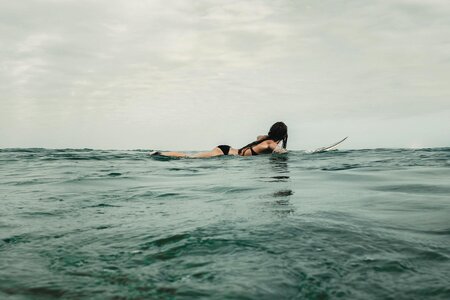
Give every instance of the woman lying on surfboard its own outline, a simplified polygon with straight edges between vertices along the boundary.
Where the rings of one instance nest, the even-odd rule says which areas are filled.
[[[243,156],[250,156],[262,154],[277,153],[286,153],[287,139],[288,139],[287,126],[282,122],[277,122],[271,126],[268,135],[258,136],[257,140],[239,149],[232,148],[228,145],[220,145],[208,152],[204,152],[191,155],[179,152],[154,152],[150,155],[159,155],[171,157],[205,158],[210,157],[226,155]],[[281,141],[282,143],[282,147],[278,146]]]

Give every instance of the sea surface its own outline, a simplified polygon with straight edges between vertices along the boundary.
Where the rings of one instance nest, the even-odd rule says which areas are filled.
[[[83,149],[0,149],[0,299],[339,299],[450,299],[450,148],[429,149],[379,149],[336,151],[318,154],[293,151],[286,155],[264,155],[253,157],[222,157],[207,159],[172,159],[149,157],[148,150],[110,151]]]

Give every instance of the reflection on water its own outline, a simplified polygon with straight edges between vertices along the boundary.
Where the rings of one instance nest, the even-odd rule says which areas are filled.
[[[270,182],[278,183],[276,191],[270,194],[271,198],[275,198],[275,201],[271,203],[273,211],[277,216],[286,216],[290,214],[294,213],[294,208],[290,201],[290,197],[294,194],[293,190],[289,188],[286,184],[280,184],[283,183],[290,183],[289,169],[288,165],[289,157],[286,155],[275,155],[270,157],[269,162],[273,172],[276,175],[269,177],[271,178]]]
[[[294,194],[292,190],[288,189],[289,190],[281,190],[276,192],[272,194],[274,198],[275,197],[285,197],[290,196]]]
[[[286,216],[290,214],[294,213],[295,210],[293,205],[290,202],[290,196],[294,195],[294,192],[290,189],[285,189],[277,191],[271,195],[275,200],[273,203],[274,213],[279,216]]]
[[[269,161],[273,171],[277,174],[281,174],[282,175],[277,175],[270,177],[274,180],[271,181],[278,182],[288,182],[289,178],[291,178],[287,175],[289,174],[288,163],[289,157],[286,155],[274,155],[270,157]]]

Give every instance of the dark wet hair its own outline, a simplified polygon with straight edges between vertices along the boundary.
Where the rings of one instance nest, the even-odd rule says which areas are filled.
[[[239,149],[238,151],[239,155],[244,150],[259,144],[267,140],[281,141],[282,140],[283,142],[282,147],[286,149],[288,136],[287,131],[287,127],[285,123],[281,122],[276,122],[276,123],[272,125],[268,133],[267,137],[264,138],[260,140],[255,141]]]
[[[285,123],[281,122],[276,122],[276,123],[272,125],[269,131],[268,135],[269,139],[271,139],[275,141],[283,141],[283,148],[286,148],[287,144],[288,135],[287,131],[287,127]]]

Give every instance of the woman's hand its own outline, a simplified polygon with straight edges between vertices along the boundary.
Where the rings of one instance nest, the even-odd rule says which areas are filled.
[[[279,145],[277,145],[273,151],[273,153],[283,154],[288,152],[287,149],[283,148]]]

